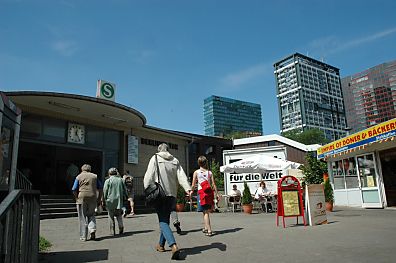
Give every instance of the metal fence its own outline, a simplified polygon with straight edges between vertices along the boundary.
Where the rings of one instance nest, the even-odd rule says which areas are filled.
[[[27,263],[29,262],[36,263],[38,260],[39,240],[40,192],[35,190],[12,190],[0,204],[0,263]]]

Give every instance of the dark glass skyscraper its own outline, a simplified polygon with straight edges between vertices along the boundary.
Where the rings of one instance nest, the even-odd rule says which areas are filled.
[[[333,141],[346,135],[346,120],[340,78],[339,69],[330,65],[303,55],[296,53],[279,61],[274,64],[274,69],[280,118],[281,132],[284,132],[297,129],[303,131],[308,129],[317,128],[323,131],[326,138]]]
[[[396,60],[390,62],[381,64],[351,76],[345,77],[341,80],[345,103],[348,124],[352,131],[352,132],[356,132],[396,117]]]
[[[205,135],[210,136],[224,136],[236,132],[246,132],[247,134],[262,135],[262,123],[261,106],[258,104],[237,100],[216,96],[210,96],[204,100],[204,113]]]

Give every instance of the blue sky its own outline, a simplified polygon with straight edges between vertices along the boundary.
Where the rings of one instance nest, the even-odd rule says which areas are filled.
[[[318,1],[289,1],[177,0],[171,1],[83,0],[0,0],[0,90],[7,91],[27,90],[59,92],[95,96],[97,79],[102,79],[115,83],[117,87],[116,101],[140,111],[147,118],[147,124],[156,127],[200,134],[204,134],[203,109],[203,100],[212,94],[261,104],[262,109],[264,134],[279,133],[279,121],[273,70],[273,63],[297,51],[340,68],[342,76],[350,75],[382,63],[396,59],[396,1],[340,1],[336,0]]]

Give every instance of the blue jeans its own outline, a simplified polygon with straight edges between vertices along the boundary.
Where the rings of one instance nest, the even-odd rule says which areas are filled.
[[[169,225],[170,221],[170,217],[171,211],[175,211],[174,207],[176,203],[175,201],[175,197],[168,196],[160,204],[155,207],[159,221],[160,231],[159,245],[164,246],[166,241],[170,247],[176,243],[174,236],[171,230]]]

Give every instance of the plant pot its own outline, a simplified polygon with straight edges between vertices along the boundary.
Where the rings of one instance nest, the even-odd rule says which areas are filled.
[[[185,208],[185,204],[179,203],[181,204],[177,203],[179,204],[176,204],[176,211],[179,212],[183,212]]]
[[[326,207],[326,211],[332,212],[333,210],[333,202],[331,201],[332,202],[327,202],[325,203]]]
[[[242,205],[244,213],[251,214],[252,214],[253,206],[252,204],[245,204],[247,205]]]

